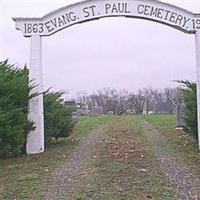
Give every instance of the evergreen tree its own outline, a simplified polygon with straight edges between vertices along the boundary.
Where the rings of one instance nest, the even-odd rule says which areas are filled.
[[[185,112],[185,120],[187,127],[184,129],[188,132],[193,134],[197,141],[198,139],[198,130],[197,119],[197,102],[196,87],[196,83],[195,83],[188,81],[179,81],[179,83],[183,84],[182,92],[184,101],[186,107]]]

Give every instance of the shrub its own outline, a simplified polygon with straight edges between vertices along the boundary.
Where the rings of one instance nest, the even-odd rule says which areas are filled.
[[[13,66],[8,64],[8,60],[3,62],[0,62],[0,158],[15,156],[25,152],[26,141],[27,135],[30,131],[34,129],[34,123],[29,121],[27,117],[28,113],[28,100],[38,94],[29,95],[32,88],[28,82],[28,74],[29,72],[27,68],[19,69]],[[49,144],[53,138],[57,139],[61,137],[67,137],[73,129],[74,123],[72,119],[72,114],[73,110],[64,106],[59,100],[62,94],[61,92],[50,93],[48,90],[44,95],[44,99],[45,139],[45,143]]]
[[[27,133],[33,129],[33,123],[27,120],[28,106],[28,101],[30,97],[29,93],[31,89],[28,85],[28,71],[26,68],[18,69],[13,66],[8,64],[8,60],[0,63],[0,158],[4,157],[8,157],[15,156],[19,154],[24,151],[24,147],[26,142]]]
[[[74,126],[74,123],[72,119],[72,114],[74,110],[66,107],[61,103],[60,98],[61,97],[63,93],[59,92],[46,92],[44,95],[44,117],[45,137],[45,143],[48,144],[52,141],[53,137],[55,139],[68,137]]]
[[[196,88],[196,83],[194,83],[187,81],[180,81],[184,86],[184,88],[182,88],[182,92],[184,101],[186,107],[185,114],[185,120],[187,127],[185,128],[186,132],[192,133],[194,137],[198,140],[198,133],[197,116],[197,105]]]

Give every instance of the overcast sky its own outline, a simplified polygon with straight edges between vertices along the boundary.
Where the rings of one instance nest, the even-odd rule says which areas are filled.
[[[68,90],[71,95],[75,95],[77,91],[85,91],[89,93],[105,87],[112,87],[118,89],[126,89],[130,91],[135,91],[140,88],[151,86],[155,88],[174,87],[177,85],[172,81],[185,79],[192,80],[196,80],[195,51],[195,44],[194,35],[185,34],[170,27],[153,22],[144,20],[117,17],[115,18],[106,18],[99,20],[75,25],[48,37],[43,37],[43,75],[45,88],[53,87],[56,90]],[[1,0],[1,43],[0,60],[9,59],[11,63],[15,63],[20,66],[29,63],[30,39],[23,37],[21,32],[16,30],[12,17],[40,17],[56,9],[78,1],[74,0],[56,1],[45,0],[41,1],[37,0],[31,1],[28,0],[20,1]],[[166,0],[163,2],[168,2],[196,13],[200,13],[200,0],[192,1],[172,1]]]

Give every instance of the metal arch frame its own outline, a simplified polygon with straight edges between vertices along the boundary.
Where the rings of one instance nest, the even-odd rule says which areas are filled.
[[[142,19],[149,20],[169,26],[185,33],[191,34],[195,34],[196,48],[197,91],[197,99],[198,121],[198,127],[199,149],[200,151],[200,14],[196,14],[189,11],[173,5],[155,0],[86,0],[69,5],[53,11],[47,14],[40,18],[13,18],[16,25],[16,29],[21,31],[25,37],[31,37],[30,65],[29,72],[29,79],[34,81],[34,83],[36,86],[32,92],[38,92],[41,94],[39,96],[35,97],[29,101],[29,111],[28,118],[35,123],[36,129],[32,131],[28,134],[26,148],[27,154],[33,154],[40,153],[44,151],[44,127],[43,104],[43,97],[42,92],[43,92],[42,69],[42,37],[51,35],[66,28],[76,24],[83,23],[88,21],[95,20],[106,17],[122,17],[137,18]],[[189,24],[183,26],[176,24],[171,21],[163,20],[159,19],[154,16],[149,16],[141,15],[135,11],[132,13],[121,12],[117,13],[109,13],[104,12],[102,8],[107,4],[129,4],[134,8],[138,6],[143,4],[149,6],[155,7],[162,10],[171,12],[188,19]],[[57,27],[50,33],[46,23],[52,19],[63,15],[71,10],[78,12],[80,18],[76,17],[76,20],[65,24],[65,25],[58,28]],[[85,18],[83,14],[83,9],[92,5],[95,5],[101,9],[99,13],[94,15],[90,17]],[[31,31],[27,32],[26,26],[28,23]],[[192,25],[192,20],[195,24],[198,20],[197,26]]]

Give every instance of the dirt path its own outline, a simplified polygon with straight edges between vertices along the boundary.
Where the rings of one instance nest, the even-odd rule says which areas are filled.
[[[157,144],[162,140],[160,135],[156,130],[152,129],[152,127],[149,123],[145,121],[144,124],[146,130],[146,135],[148,139],[153,146],[154,149],[157,157],[161,164],[161,166],[165,174],[169,179],[175,190],[177,194],[177,199],[182,200],[200,200],[200,195],[199,180],[194,175],[190,173],[188,169],[180,163],[174,159],[163,154],[159,147],[160,146],[155,144]]]
[[[98,145],[109,131],[109,130],[115,134],[120,134],[115,136],[124,135],[126,131],[128,133],[134,130],[128,130],[127,126],[128,122],[124,122],[122,119],[121,123],[117,122],[116,124],[107,124],[98,129],[91,132],[87,138],[83,139],[79,145],[74,149],[70,159],[66,157],[66,161],[64,165],[55,171],[53,183],[49,186],[48,191],[44,199],[49,200],[63,200],[61,199],[69,200],[73,200],[73,195],[76,191],[76,184],[80,177],[85,174],[84,165],[87,160],[93,158],[93,154],[96,149],[96,145]],[[198,187],[199,181],[194,175],[190,173],[188,169],[172,157],[167,156],[160,148],[158,144],[162,139],[160,134],[156,130],[152,129],[152,127],[148,122],[144,121],[144,136],[152,148],[155,153],[152,153],[153,159],[156,157],[161,168],[164,173],[163,176],[168,178],[171,184],[176,192],[176,199],[181,200],[200,200],[200,188]],[[118,148],[115,143],[114,148],[115,152],[116,151],[121,149],[121,143]],[[133,159],[133,163],[137,163],[135,160],[141,160],[141,158],[138,159],[137,154]],[[134,125],[128,125],[131,126],[139,126],[139,130],[141,126],[139,123]],[[122,169],[117,176],[120,176],[120,173],[123,172],[124,168]],[[134,179],[133,174],[130,174],[130,177]],[[143,162],[145,163],[149,164],[148,160]],[[138,161],[137,164],[141,164],[142,161]],[[121,186],[119,187],[124,187],[124,182]],[[132,187],[131,183],[130,181],[129,186]],[[123,122],[124,124],[124,129],[122,126]],[[135,136],[140,136],[135,133]],[[125,148],[128,148],[127,143]],[[138,152],[135,149],[134,152]],[[115,162],[114,159],[112,164]],[[143,167],[146,168],[145,164]]]
[[[54,181],[53,185],[50,186],[48,191],[45,197],[46,200],[61,200],[63,199],[68,200],[72,199],[71,197],[75,189],[75,186],[76,180],[83,172],[83,163],[92,156],[92,152],[94,152],[96,144],[101,140],[104,131],[104,127],[99,128],[101,129],[97,129],[90,134],[87,138],[83,139],[79,145],[74,150],[70,160],[67,159],[66,162],[61,168],[57,169],[54,175]]]

